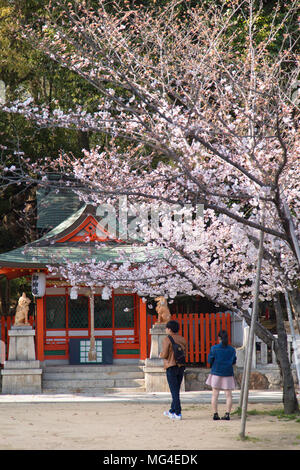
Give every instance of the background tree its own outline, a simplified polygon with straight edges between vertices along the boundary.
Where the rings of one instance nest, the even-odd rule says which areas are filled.
[[[0,75],[1,103],[18,99],[24,101],[32,97],[35,103],[50,110],[58,105],[66,111],[71,106],[84,102],[85,109],[93,109],[97,100],[95,90],[77,75],[54,62],[23,38],[20,24],[32,21],[37,15],[42,18],[47,19],[46,0],[16,1],[0,0]],[[1,112],[0,127],[1,142],[0,151],[1,159],[9,167],[18,167],[20,162],[20,156],[24,156],[31,162],[40,162],[46,156],[54,160],[61,149],[79,156],[82,148],[89,149],[90,143],[90,134],[80,129],[49,128],[46,126],[37,128],[34,122],[27,121],[23,116]],[[1,189],[0,210],[1,227],[0,232],[0,250],[3,252],[29,242],[38,237],[36,230],[36,188],[22,183],[18,185],[3,185]],[[99,135],[95,143],[101,144],[103,136]]]

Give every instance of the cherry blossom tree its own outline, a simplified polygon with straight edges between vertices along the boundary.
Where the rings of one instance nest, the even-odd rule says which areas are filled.
[[[104,282],[107,290],[120,285],[144,295],[165,295],[173,298],[179,292],[201,295],[241,313],[249,323],[260,230],[265,233],[260,292],[261,300],[273,300],[281,293],[295,288],[299,275],[298,241],[299,233],[299,179],[297,170],[299,159],[298,103],[295,98],[296,68],[295,47],[297,40],[292,28],[296,5],[293,0],[286,10],[276,6],[273,18],[262,33],[258,28],[260,13],[253,0],[233,1],[217,4],[203,3],[191,8],[184,2],[171,1],[164,7],[153,9],[138,7],[123,9],[100,1],[98,10],[91,10],[84,1],[74,7],[62,1],[50,6],[48,21],[40,20],[37,27],[24,28],[24,37],[55,61],[75,72],[96,89],[100,96],[98,109],[93,113],[87,112],[83,104],[76,109],[42,109],[30,99],[6,105],[6,112],[20,113],[40,126],[55,126],[107,134],[107,145],[96,145],[79,158],[62,153],[56,162],[45,161],[27,171],[25,161],[19,168],[3,167],[3,183],[8,184],[25,178],[28,184],[39,181],[46,185],[49,168],[64,175],[64,183],[76,188],[83,200],[94,205],[109,204],[116,208],[120,197],[126,197],[132,213],[139,217],[136,243],[162,248],[165,257],[149,257],[150,250],[145,248],[145,262],[138,265],[126,254],[121,267],[90,261],[86,268],[66,262],[61,272],[76,285],[79,277],[92,286]],[[188,207],[192,210],[187,231],[183,231],[179,211]],[[287,387],[291,389],[292,378],[286,355],[281,365]],[[257,332],[266,342],[279,341],[257,323]],[[149,227],[149,218],[141,216],[150,209],[152,222],[157,214],[161,224]],[[294,387],[285,402],[296,408]],[[244,19],[245,30],[233,27],[237,17]],[[200,204],[204,207],[203,218],[195,217],[196,206]],[[166,213],[165,207],[171,207],[172,217],[162,220]],[[278,330],[282,330],[283,322],[278,313]],[[281,43],[274,55],[274,43]]]

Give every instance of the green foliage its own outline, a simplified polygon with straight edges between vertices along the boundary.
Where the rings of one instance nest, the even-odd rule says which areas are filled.
[[[299,413],[293,414],[286,414],[284,413],[284,409],[280,408],[281,409],[265,410],[257,410],[255,409],[251,410],[247,410],[247,415],[250,416],[258,416],[256,415],[271,416],[279,418],[277,419],[288,420],[295,420],[296,422],[300,422]],[[242,412],[242,410],[239,406],[232,414],[237,414],[235,415],[241,416]]]
[[[0,0],[0,81],[5,84],[5,98],[7,102],[19,99],[23,101],[29,97],[33,97],[36,105],[47,106],[50,110],[55,106],[59,106],[64,111],[83,103],[87,111],[93,111],[97,108],[98,98],[95,89],[73,72],[63,68],[35,49],[22,37],[22,25],[32,21],[39,17],[43,18],[46,14],[45,7],[49,0],[22,0],[16,1]],[[57,128],[38,128],[35,123],[27,120],[21,115],[0,112],[0,137],[1,145],[0,156],[5,162],[7,167],[14,165],[18,167],[18,157],[15,152],[20,151],[32,162],[42,162],[45,157],[56,160],[61,149],[77,156],[81,155],[82,148],[88,148],[90,143],[102,145],[103,136],[92,136],[77,130]],[[7,251],[15,247],[24,244],[24,233],[20,230],[20,239],[16,241],[7,227],[12,223],[3,224],[4,215],[10,218],[10,214],[15,211],[13,195],[25,190],[23,186],[17,186],[0,192],[0,222],[2,221],[0,231],[0,252]],[[22,219],[22,209],[21,207],[20,217]]]
[[[20,297],[24,291],[28,297],[32,298],[31,286],[31,282],[25,277],[21,277],[9,281],[9,304],[6,305],[7,309],[2,303],[5,298],[5,304],[8,299],[6,298],[7,288],[7,283],[6,279],[0,279],[0,315],[14,315],[16,306],[18,302],[19,297]],[[30,307],[32,310],[32,303]]]
[[[239,440],[251,442],[255,443],[260,441],[260,439],[252,436],[251,437],[249,436],[241,436],[237,439]]]

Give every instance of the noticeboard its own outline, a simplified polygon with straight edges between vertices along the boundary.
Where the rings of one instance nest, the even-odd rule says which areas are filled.
[[[113,364],[113,343],[112,338],[100,338],[95,340],[96,356],[96,360],[89,362],[88,355],[90,347],[90,339],[74,338],[70,338],[69,345],[69,362],[74,365],[81,364]]]

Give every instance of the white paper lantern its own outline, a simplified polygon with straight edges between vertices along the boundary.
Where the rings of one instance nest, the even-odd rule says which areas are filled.
[[[107,288],[109,287],[104,287],[102,291],[102,299],[105,300],[109,300],[111,295],[111,289]]]
[[[70,299],[75,300],[78,298],[78,291],[77,287],[72,287],[70,290]]]
[[[46,277],[45,273],[41,272],[37,272],[37,273],[32,274],[32,285],[31,287],[33,296],[38,297],[42,297],[45,295],[46,287]]]

